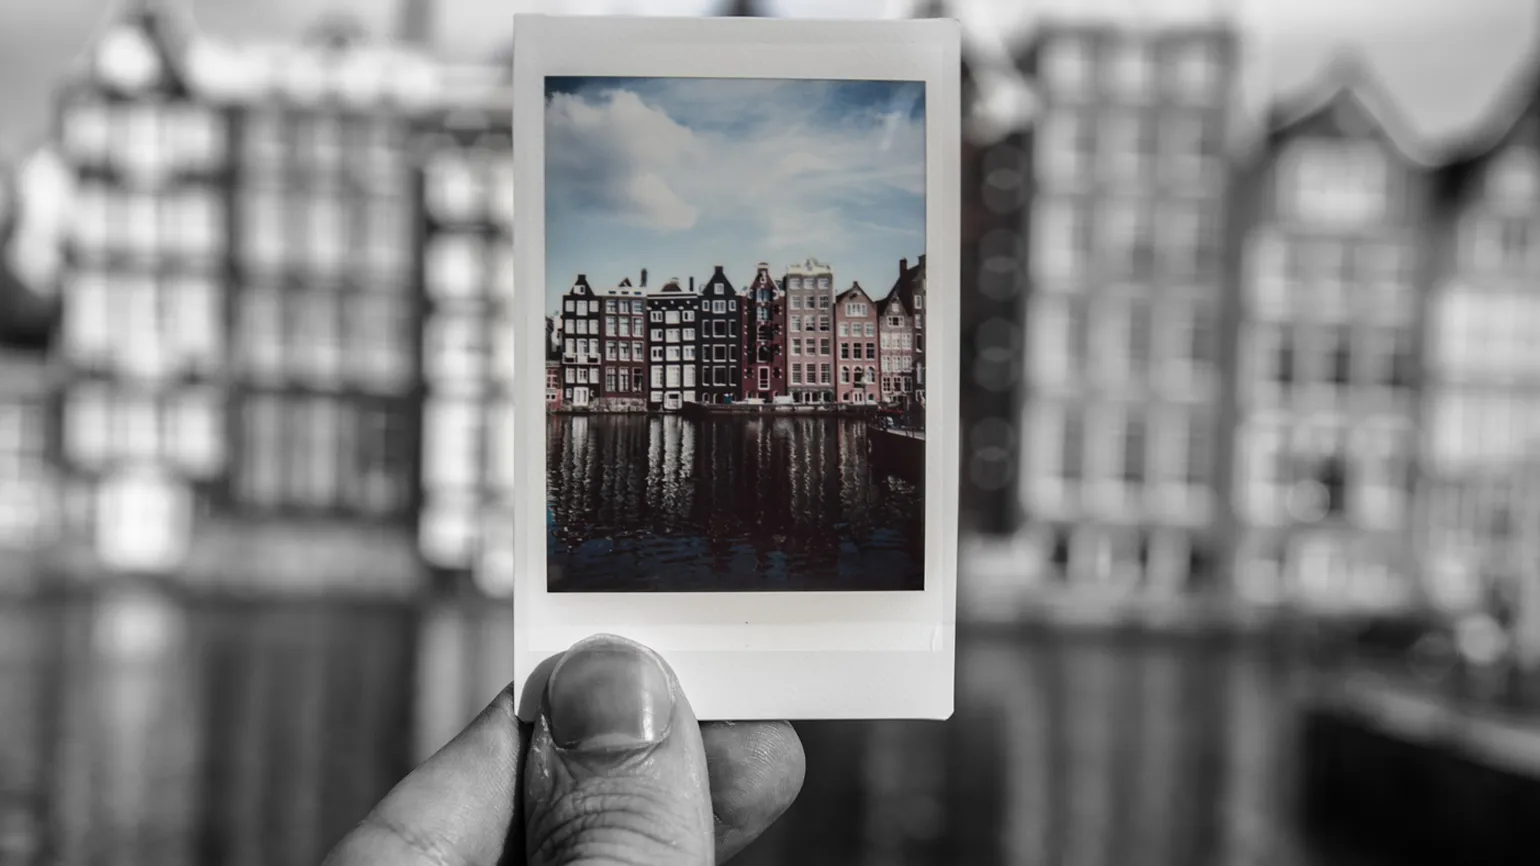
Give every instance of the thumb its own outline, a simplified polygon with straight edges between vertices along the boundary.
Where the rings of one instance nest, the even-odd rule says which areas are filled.
[[[670,668],[651,650],[617,637],[599,636],[578,643],[554,666],[545,690],[543,708],[533,728],[525,770],[525,811],[528,866],[569,866],[604,863],[613,866],[687,866],[714,863],[714,827],[706,760],[699,725]]]

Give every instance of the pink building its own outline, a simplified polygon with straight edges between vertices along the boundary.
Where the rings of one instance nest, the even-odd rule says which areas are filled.
[[[836,345],[836,400],[843,404],[876,404],[883,399],[877,382],[878,354],[878,314],[877,305],[857,282],[835,299]]]

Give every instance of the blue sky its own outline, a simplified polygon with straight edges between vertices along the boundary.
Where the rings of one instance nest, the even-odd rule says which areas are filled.
[[[552,310],[580,272],[597,288],[613,286],[647,268],[651,288],[671,277],[704,282],[720,264],[736,287],[751,281],[756,263],[767,261],[778,277],[789,264],[812,258],[831,264],[840,290],[855,281],[879,298],[893,285],[900,259],[915,260],[924,250],[924,92],[923,83],[671,78],[550,78],[546,87],[547,307]]]

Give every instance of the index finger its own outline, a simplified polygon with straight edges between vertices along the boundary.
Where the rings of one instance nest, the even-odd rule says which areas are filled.
[[[462,733],[399,783],[329,856],[324,866],[491,866],[498,863],[504,850],[523,852],[520,779],[530,727],[517,719],[513,695],[505,689]]]

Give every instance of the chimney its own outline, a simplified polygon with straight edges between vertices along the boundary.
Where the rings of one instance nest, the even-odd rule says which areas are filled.
[[[695,279],[692,275],[689,279],[689,291],[693,293],[695,290]]]
[[[576,283],[582,284],[586,282],[586,274],[581,273],[577,275]]]
[[[900,258],[900,278],[907,272],[908,260],[907,258]]]
[[[647,273],[648,273],[646,268],[642,268],[640,272],[640,287],[644,289],[647,285]]]

